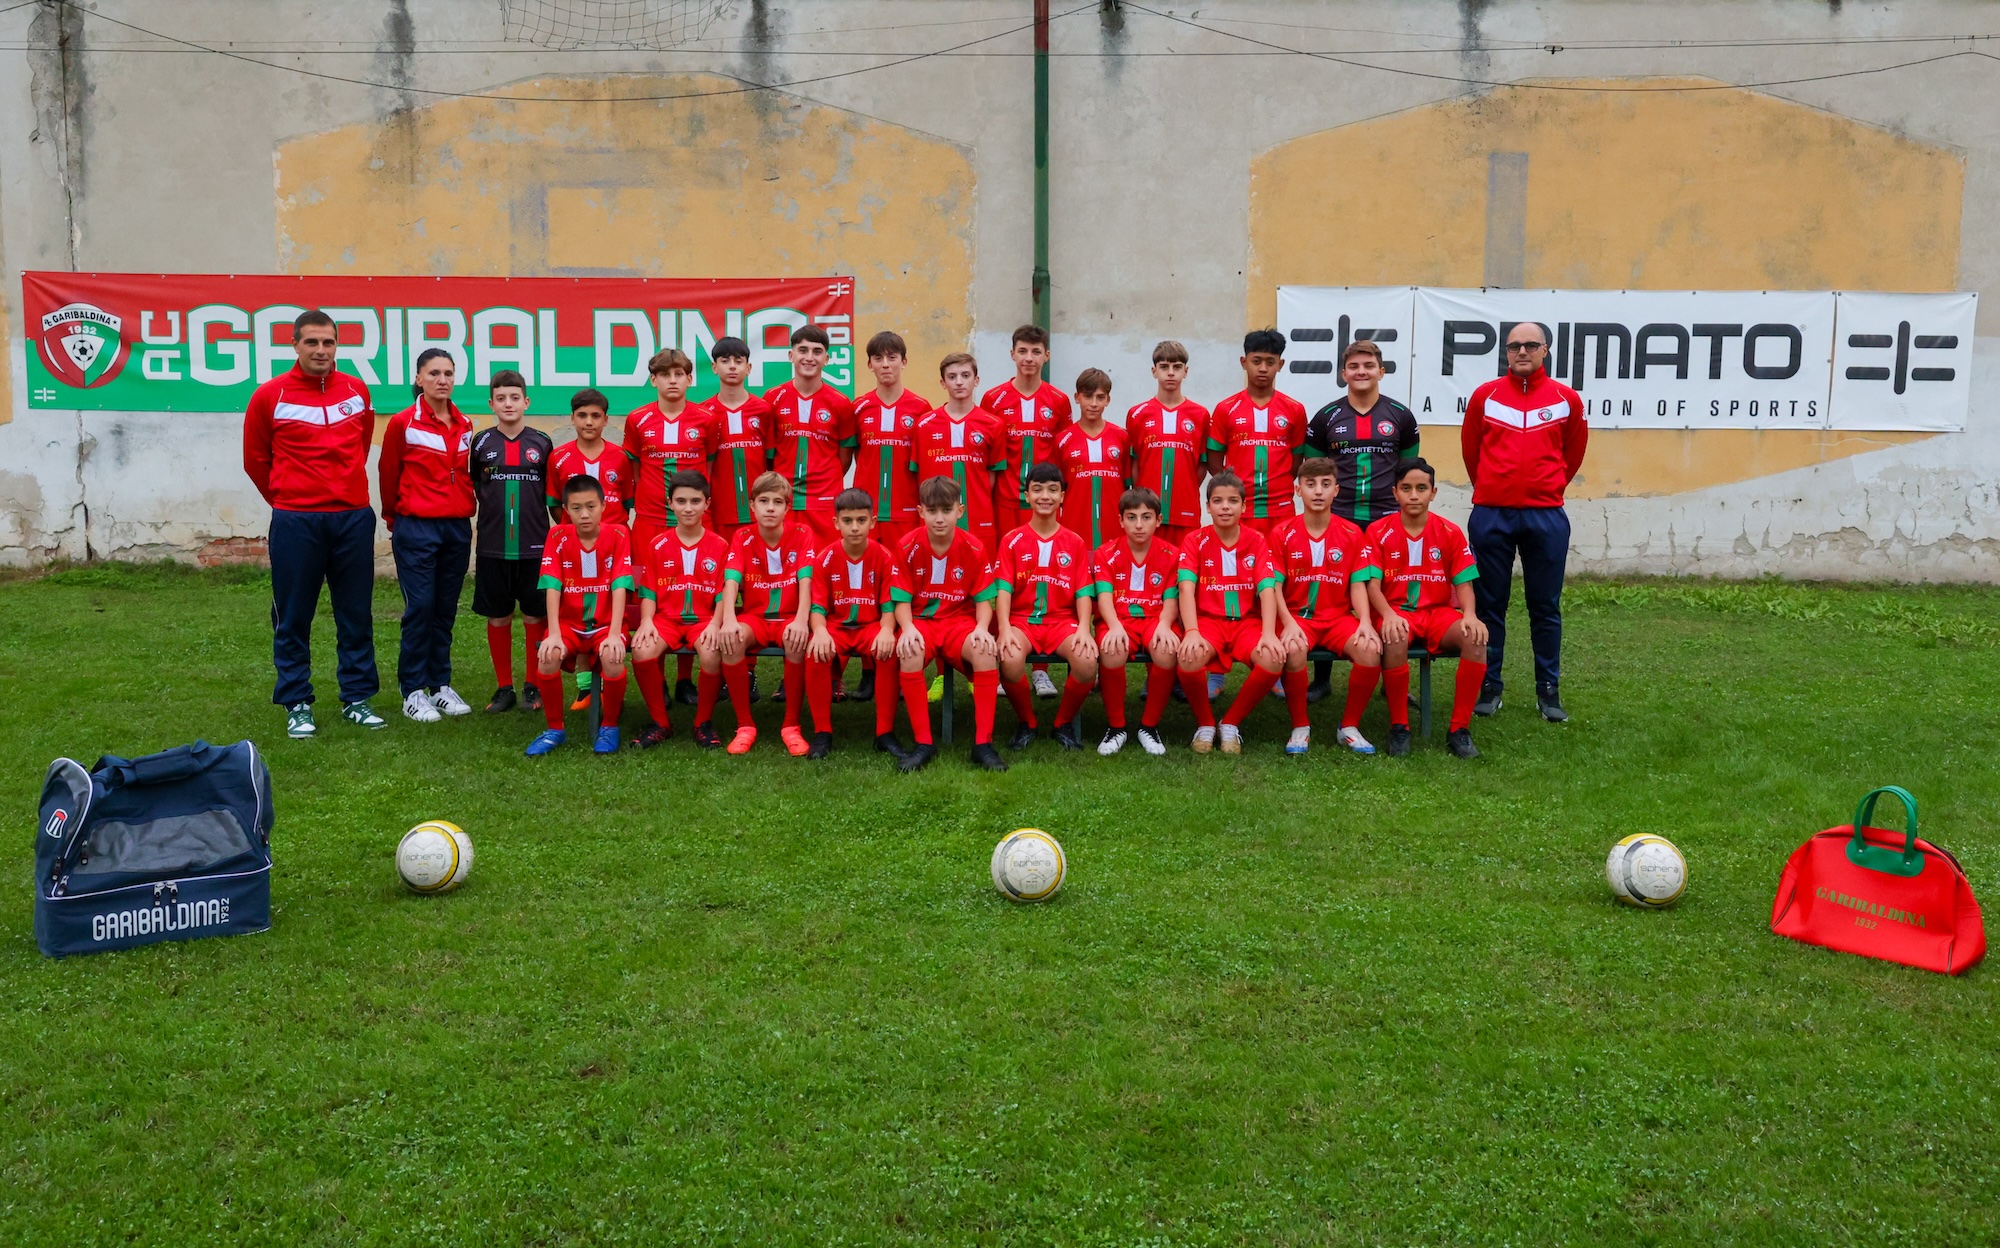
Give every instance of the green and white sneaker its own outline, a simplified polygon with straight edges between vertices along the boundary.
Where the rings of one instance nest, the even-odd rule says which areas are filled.
[[[307,703],[300,703],[288,708],[287,729],[287,736],[294,739],[309,739],[316,736],[317,728],[311,704]]]
[[[342,718],[355,725],[372,730],[386,727],[386,721],[374,712],[366,700],[344,703],[341,709]]]

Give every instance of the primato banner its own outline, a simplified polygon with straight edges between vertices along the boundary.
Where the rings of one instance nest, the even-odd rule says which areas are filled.
[[[338,367],[369,384],[379,411],[392,412],[410,403],[413,361],[424,349],[441,346],[456,360],[460,407],[484,412],[486,388],[494,371],[514,368],[529,380],[531,413],[567,415],[571,393],[587,386],[604,391],[620,413],[654,399],[646,364],[656,350],[678,346],[696,362],[694,399],[714,393],[716,381],[708,351],[720,336],[744,337],[751,347],[750,388],[760,391],[789,379],[789,334],[808,323],[824,327],[832,343],[827,383],[853,393],[853,280],[841,277],[778,279],[451,278],[236,275],[232,276],[27,272],[23,277],[29,407],[38,409],[230,412],[243,411],[256,386],[295,365],[291,323],[305,308],[320,307],[336,320],[340,336]]]
[[[1977,295],[1968,293],[1616,291],[1279,287],[1279,326],[1289,338],[1287,389],[1313,409],[1340,396],[1338,361],[1347,344],[1366,336],[1382,346],[1385,364],[1384,392],[1407,404],[1424,424],[1458,424],[1472,390],[1505,370],[1504,341],[1517,324],[1536,323],[1549,345],[1548,370],[1577,390],[1592,424],[1615,428],[1777,428],[1962,431],[1966,424]]]

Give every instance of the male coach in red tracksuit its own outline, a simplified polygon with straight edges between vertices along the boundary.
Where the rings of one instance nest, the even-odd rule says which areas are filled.
[[[378,690],[371,617],[376,516],[370,505],[367,463],[375,417],[366,385],[334,369],[338,333],[330,316],[312,309],[295,319],[296,367],[257,388],[246,411],[243,451],[245,470],[273,511],[268,540],[273,589],[274,662],[278,673],[273,700],[288,710],[288,736],[314,737],[311,631],[322,583],[329,588],[337,633],[338,682],[343,718],[368,729],[385,726],[367,702]]]
[[[1473,505],[1466,530],[1479,569],[1474,585],[1477,615],[1488,628],[1487,675],[1475,711],[1486,716],[1500,710],[1505,626],[1516,554],[1521,562],[1536,674],[1537,705],[1544,719],[1558,723],[1568,718],[1560,702],[1561,597],[1571,530],[1563,505],[1565,489],[1584,459],[1588,432],[1579,395],[1546,373],[1547,333],[1538,323],[1522,323],[1508,332],[1505,374],[1476,388],[1468,403],[1461,431],[1463,458],[1473,486]]]

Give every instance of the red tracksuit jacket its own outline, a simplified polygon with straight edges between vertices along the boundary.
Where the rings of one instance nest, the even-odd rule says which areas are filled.
[[[1574,390],[1538,369],[1525,383],[1508,373],[1476,388],[1468,403],[1461,430],[1463,458],[1473,486],[1473,504],[1499,507],[1560,507],[1566,487],[1583,462],[1588,435],[1582,402]]]
[[[427,518],[466,518],[474,513],[474,495],[469,456],[472,433],[471,424],[453,404],[444,419],[432,414],[424,401],[392,416],[386,430],[378,467],[383,519],[392,528],[396,518],[405,515]]]
[[[323,377],[312,377],[296,366],[257,388],[246,410],[243,445],[244,469],[268,504],[279,511],[328,512],[363,508],[370,504],[366,467],[375,419],[368,388],[356,378],[334,371]]]

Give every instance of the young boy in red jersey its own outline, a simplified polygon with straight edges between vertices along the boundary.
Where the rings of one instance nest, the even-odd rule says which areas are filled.
[[[1219,744],[1223,753],[1241,753],[1240,723],[1277,683],[1286,656],[1277,632],[1279,581],[1263,535],[1241,524],[1246,498],[1241,480],[1226,470],[1207,480],[1207,499],[1212,525],[1197,530],[1183,548],[1182,584],[1178,602],[1184,623],[1178,658],[1180,681],[1198,725],[1192,744],[1195,753],[1208,753],[1219,736],[1205,677],[1211,668],[1225,674],[1236,661],[1252,665],[1252,670],[1222,719]]]
[[[623,447],[630,458],[635,479],[632,530],[635,570],[649,557],[655,540],[674,526],[668,503],[669,482],[682,470],[708,474],[714,451],[711,411],[686,402],[686,393],[693,380],[694,364],[686,354],[672,347],[655,353],[648,365],[657,400],[631,412],[625,419]],[[681,655],[677,667],[677,695],[685,701],[693,697],[692,656]]]
[[[1143,712],[1137,734],[1142,749],[1149,755],[1162,756],[1167,750],[1158,726],[1175,684],[1180,638],[1177,622],[1182,564],[1181,552],[1156,536],[1162,508],[1157,494],[1135,487],[1126,491],[1118,502],[1124,536],[1112,539],[1094,551],[1094,612],[1103,622],[1098,636],[1101,674],[1100,692],[1107,716],[1107,731],[1097,750],[1104,757],[1120,752],[1127,740],[1125,704],[1127,661],[1142,647],[1150,657]]]
[[[841,490],[857,444],[853,410],[848,398],[824,383],[822,374],[831,350],[828,332],[816,325],[804,325],[792,332],[790,356],[793,378],[764,396],[773,410],[775,419],[773,469],[792,484],[792,523],[807,527],[816,549],[836,540],[832,501]]]
[[[867,363],[876,380],[876,389],[854,401],[858,447],[854,486],[869,495],[874,518],[873,540],[893,549],[906,534],[922,526],[916,516],[916,489],[918,481],[914,459],[915,425],[933,410],[928,401],[904,387],[902,378],[907,362],[907,347],[901,335],[887,330],[873,335],[866,345]]]
[[[973,355],[952,352],[940,362],[940,376],[948,396],[945,404],[917,422],[914,470],[920,482],[935,476],[947,476],[958,486],[963,505],[959,526],[979,539],[983,553],[997,549],[996,494],[1006,488],[1000,479],[1007,466],[1004,428],[996,416],[975,404],[973,396],[979,375]]]
[[[1487,627],[1477,616],[1472,582],[1479,575],[1476,562],[1460,527],[1429,511],[1435,492],[1435,470],[1421,458],[1400,462],[1395,471],[1395,495],[1399,511],[1375,522],[1366,532],[1382,577],[1368,581],[1369,600],[1379,622],[1384,652],[1382,675],[1391,723],[1384,751],[1392,756],[1408,754],[1412,740],[1408,724],[1408,650],[1412,642],[1420,642],[1431,655],[1459,654],[1447,747],[1456,758],[1479,757],[1468,728],[1486,670]]]
[[[749,348],[742,338],[726,337],[717,340],[710,352],[718,381],[718,391],[705,402],[712,423],[711,500],[706,524],[730,543],[741,529],[756,525],[750,505],[750,486],[769,469],[775,426],[771,407],[764,398],[750,394],[744,383],[750,367]]]
[[[1310,419],[1302,403],[1275,390],[1275,381],[1283,365],[1284,335],[1273,328],[1248,333],[1240,362],[1245,372],[1246,388],[1218,403],[1210,417],[1208,437],[1208,467],[1212,473],[1228,468],[1245,482],[1248,496],[1243,524],[1268,536],[1273,526],[1293,515],[1293,468]]]
[[[781,645],[786,699],[781,737],[791,755],[804,756],[810,749],[799,726],[804,660],[810,634],[811,581],[816,553],[810,529],[790,516],[790,501],[797,487],[777,472],[767,472],[752,485],[752,508],[758,524],[739,533],[730,549],[724,576],[727,582],[718,609],[729,690],[740,725],[728,749],[731,754],[744,754],[754,745],[757,733],[750,716],[746,665],[755,661],[758,649]],[[738,590],[742,598],[742,615],[738,610]]]
[[[1055,462],[1064,475],[1066,489],[1061,523],[1081,536],[1093,550],[1116,537],[1120,531],[1120,500],[1125,490],[1130,466],[1126,430],[1105,420],[1111,396],[1111,378],[1100,369],[1085,369],[1076,380],[1077,421],[1056,437]]]
[[[1071,421],[1071,400],[1058,388],[1042,380],[1049,357],[1049,334],[1038,325],[1021,325],[1012,334],[1010,351],[1015,377],[985,392],[979,405],[999,418],[1006,431],[1008,480],[997,487],[995,523],[1000,535],[1029,522],[1032,509],[1027,497],[1027,474],[1034,464],[1053,460],[1057,438]]]
[[[658,659],[669,650],[694,649],[700,658],[701,677],[694,735],[697,744],[710,749],[722,744],[710,721],[721,684],[720,629],[715,619],[716,602],[724,587],[728,548],[719,536],[704,528],[710,487],[699,471],[681,471],[668,483],[669,505],[677,527],[657,535],[638,576],[641,616],[630,643],[635,675],[652,722],[635,741],[639,749],[653,748],[673,734]]]
[[[471,468],[478,504],[472,610],[487,620],[487,637],[497,688],[485,709],[489,714],[510,711],[517,705],[512,654],[513,618],[518,606],[524,624],[523,687],[520,701],[529,711],[540,710],[539,693],[534,682],[535,656],[546,633],[545,598],[538,586],[541,558],[551,520],[545,505],[549,462],[555,447],[547,435],[524,422],[529,402],[525,379],[517,370],[505,369],[492,373],[488,403],[497,424],[474,435],[471,450]]]
[[[599,480],[579,473],[563,484],[562,494],[567,522],[552,529],[545,546],[540,583],[546,594],[546,613],[553,626],[538,651],[538,676],[547,728],[526,747],[527,756],[544,756],[565,743],[561,673],[564,667],[596,661],[604,674],[602,697],[603,719],[592,749],[599,754],[616,753],[620,744],[618,723],[626,684],[623,627],[625,597],[634,589],[627,529],[602,523],[605,492]]]
[[[1161,536],[1177,547],[1183,547],[1201,523],[1201,485],[1206,469],[1205,456],[1209,415],[1205,407],[1184,398],[1181,388],[1188,370],[1188,352],[1180,342],[1167,340],[1154,347],[1152,371],[1158,385],[1155,397],[1129,409],[1125,424],[1134,485],[1154,491],[1163,501],[1165,511]]]
[[[606,526],[626,527],[633,480],[630,458],[622,447],[613,447],[602,437],[608,422],[609,399],[595,388],[577,391],[571,396],[572,423],[575,439],[557,446],[549,462],[547,503],[557,524],[564,520],[564,504],[559,492],[570,478],[580,474],[599,481],[605,496],[600,522]],[[592,677],[589,670],[576,671],[577,697],[568,709],[581,710],[587,708]]]
[[[1338,489],[1337,465],[1331,458],[1313,457],[1302,460],[1295,479],[1302,512],[1276,526],[1268,537],[1273,562],[1284,583],[1279,602],[1280,639],[1287,651],[1283,683],[1293,728],[1285,752],[1302,755],[1309,750],[1310,728],[1308,705],[1309,653],[1316,648],[1345,655],[1351,662],[1348,699],[1337,741],[1358,754],[1374,754],[1374,748],[1361,734],[1357,725],[1380,676],[1381,640],[1371,624],[1366,584],[1381,575],[1362,529],[1331,512]]]
[[[925,527],[905,537],[897,553],[906,586],[894,592],[910,600],[898,602],[897,617],[901,631],[897,642],[901,687],[916,743],[898,769],[908,772],[922,768],[937,754],[930,735],[928,701],[923,671],[927,663],[953,664],[970,673],[975,714],[975,738],[970,760],[988,771],[1004,772],[1008,766],[991,744],[998,690],[997,644],[990,628],[994,588],[985,547],[962,526],[963,504],[958,484],[947,475],[923,479],[918,488],[919,512]]]
[[[1083,749],[1074,724],[1076,714],[1096,683],[1098,654],[1091,627],[1093,575],[1090,548],[1079,535],[1061,525],[1059,518],[1064,493],[1060,470],[1052,463],[1038,463],[1028,471],[1029,521],[1004,536],[994,570],[996,635],[1002,683],[1020,724],[1008,747],[1017,751],[1033,744],[1038,724],[1026,676],[1030,653],[1059,655],[1069,671],[1054,725],[1054,738],[1063,750]]]
[[[871,536],[876,523],[874,500],[862,489],[848,489],[835,498],[835,515],[842,539],[818,552],[812,584],[811,637],[807,650],[806,687],[815,729],[807,758],[826,758],[832,747],[831,705],[834,682],[848,659],[857,656],[872,664],[893,662],[895,646],[895,591],[901,584],[898,566],[892,555]],[[894,681],[884,681],[877,706],[876,747],[899,761],[906,755],[893,733],[896,702]]]

